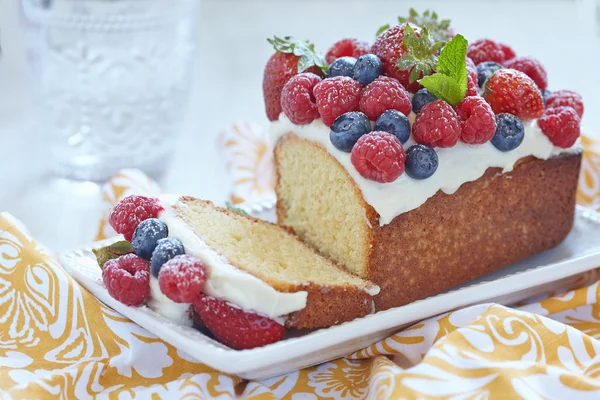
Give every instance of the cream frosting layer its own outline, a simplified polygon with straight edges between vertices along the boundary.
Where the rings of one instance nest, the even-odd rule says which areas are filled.
[[[295,125],[282,113],[277,121],[271,122],[269,133],[272,144],[285,134],[293,133],[300,137],[321,144],[343,166],[362,192],[365,201],[372,206],[379,215],[379,225],[386,225],[399,215],[419,207],[440,190],[447,194],[452,194],[464,183],[478,179],[491,167],[501,167],[504,173],[511,171],[518,160],[527,156],[533,156],[540,159],[546,159],[557,154],[570,151],[578,151],[580,147],[578,143],[569,149],[556,148],[539,128],[536,120],[524,122],[525,131],[524,140],[518,148],[508,152],[499,151],[490,142],[479,145],[471,145],[460,142],[452,148],[436,148],[439,160],[438,170],[430,177],[423,180],[412,179],[405,173],[391,183],[381,183],[363,178],[350,162],[350,153],[343,152],[334,147],[329,138],[330,129],[319,119],[305,125]],[[404,145],[405,149],[415,143],[412,137]],[[415,120],[412,112],[408,119]]]

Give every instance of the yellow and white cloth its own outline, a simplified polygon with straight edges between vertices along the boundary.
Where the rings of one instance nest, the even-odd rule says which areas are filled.
[[[500,399],[518,398],[537,399],[599,399],[600,393],[600,269],[581,275],[576,286],[516,308],[510,308],[492,304],[477,305],[428,319],[347,357],[271,379],[248,382],[210,369],[100,303],[71,279],[45,250],[39,246],[22,225],[7,213],[0,213],[0,399],[97,398],[266,399],[280,398],[293,399]],[[220,143],[235,185],[231,200],[236,203],[271,195],[273,182],[271,159],[262,135],[251,125],[240,125],[223,134]],[[588,139],[583,139],[586,150],[578,199],[580,204],[600,208],[600,146]],[[154,183],[138,171],[122,171],[106,186],[104,197],[107,209],[120,198],[131,193],[155,195],[160,191]],[[103,220],[98,233],[99,239],[111,234],[110,227]]]

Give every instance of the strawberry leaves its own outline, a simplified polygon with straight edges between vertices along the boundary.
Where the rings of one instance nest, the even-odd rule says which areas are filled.
[[[316,66],[321,69],[323,73],[327,73],[328,66],[323,56],[315,50],[314,45],[306,41],[297,40],[292,37],[288,36],[280,38],[275,35],[273,39],[267,39],[268,42],[273,45],[274,49],[279,52],[293,54],[299,57],[298,64],[298,72],[300,73],[313,66]]]
[[[467,77],[466,58],[468,43],[464,36],[457,34],[450,42],[445,45],[440,53],[436,68],[436,73],[425,77],[419,80],[419,83],[435,96],[454,106],[461,102],[465,96],[467,88]]]
[[[412,7],[409,11],[409,17],[399,17],[398,19],[399,23],[405,23],[410,22],[423,28],[427,28],[429,31],[433,40],[438,41],[446,41],[451,33],[450,25],[451,21],[449,19],[439,20],[436,12],[427,10],[421,15],[414,9]]]
[[[408,70],[412,68],[409,78],[409,83],[414,82],[422,76],[426,76],[432,74],[438,61],[436,55],[440,48],[444,46],[444,42],[433,43],[429,35],[429,29],[423,28],[418,37],[410,24],[406,24],[404,29],[403,44],[407,51],[405,55],[397,61],[399,70]]]

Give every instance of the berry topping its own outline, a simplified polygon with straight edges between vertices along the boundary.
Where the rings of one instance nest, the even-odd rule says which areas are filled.
[[[545,90],[541,90],[541,92],[544,102],[544,104],[546,104],[548,97],[553,93],[549,90],[547,89]]]
[[[371,52],[379,57],[383,64],[383,72],[387,75],[396,79],[410,92],[416,92],[421,86],[415,81],[409,84],[409,80],[411,69],[401,70],[398,66],[398,61],[408,53],[404,45],[404,38],[405,28],[409,25],[405,23],[390,28],[379,35],[371,48]],[[420,27],[411,24],[411,26],[418,37],[421,31]]]
[[[342,76],[353,77],[354,67],[358,59],[351,57],[345,56],[347,57],[342,57],[335,60],[329,67],[327,73],[327,77],[329,78],[337,76]]]
[[[467,80],[467,88],[465,96],[467,97],[470,96],[478,96],[479,94],[479,88],[475,80],[472,79],[471,75],[468,75]]]
[[[149,263],[141,258],[134,254],[127,254],[114,259],[108,260],[104,265],[102,272],[103,282],[109,294],[115,299],[126,305],[130,306],[142,304],[149,296],[150,292],[150,285],[149,281],[150,277],[149,267]]]
[[[514,57],[514,53],[510,47],[498,43],[489,39],[481,39],[469,44],[467,54],[473,61],[477,65],[486,61],[492,61],[500,63],[508,59],[507,56],[512,56],[508,58]]]
[[[513,150],[520,146],[524,138],[524,127],[521,121],[514,115],[506,113],[501,113],[496,115],[496,130],[491,142],[498,150],[505,152]]]
[[[179,303],[192,303],[204,288],[207,278],[206,270],[202,262],[198,258],[187,255],[179,255],[166,262],[160,270],[158,279],[161,292],[174,302]]]
[[[437,169],[439,161],[436,151],[430,146],[422,144],[417,144],[408,148],[406,152],[406,172],[412,179],[425,179],[433,175]]]
[[[438,64],[438,59],[437,55],[446,41],[434,43],[430,38],[428,29],[422,29],[419,36],[410,25],[407,25],[404,32],[403,42],[407,52],[398,61],[397,65],[400,70],[405,71],[410,71],[407,88],[415,93],[420,87],[417,80],[424,76],[431,75]]]
[[[405,154],[402,144],[397,137],[387,132],[379,132],[375,131],[360,138],[352,149],[351,158],[352,163],[362,177],[382,183],[391,182],[395,180],[404,172]]]
[[[382,71],[382,64],[380,59],[375,55],[371,54],[367,54],[358,58],[354,66],[353,73],[353,78],[359,82],[364,86],[368,85],[381,75]]]
[[[359,138],[371,131],[371,125],[367,116],[363,113],[355,111],[348,112],[336,118],[334,122],[331,126],[330,136],[330,140],[335,147],[340,150],[346,152],[351,152],[352,148]]]
[[[109,223],[114,230],[118,233],[123,234],[127,241],[131,241],[135,230],[139,223],[149,218],[157,218],[159,213],[163,208],[157,199],[134,195],[130,195],[121,200],[113,209],[109,217]]]
[[[538,119],[538,124],[543,133],[547,136],[554,145],[563,148],[567,148],[572,146],[580,135],[580,118],[575,109],[569,106],[558,106],[546,110],[543,116]]]
[[[412,128],[413,137],[417,143],[441,147],[453,147],[457,143],[461,133],[460,121],[454,109],[447,103],[441,100],[437,100],[424,106],[419,114],[417,114],[414,122]]]
[[[509,46],[505,44],[501,43],[499,43],[501,49],[504,55],[504,60],[509,60],[517,56],[513,49]]]
[[[239,308],[234,307],[223,301],[210,296],[201,294],[194,302],[194,309],[200,316],[204,324],[215,337],[218,341],[227,346],[238,350],[255,348],[277,342],[283,338],[286,331],[284,327],[275,321],[267,317],[257,314],[247,312]]]
[[[155,218],[150,218],[141,222],[135,230],[131,243],[136,254],[140,257],[146,260],[150,260],[158,240],[168,237],[168,229],[165,223]]]
[[[318,54],[314,51],[314,45],[288,37],[282,38],[275,37],[274,39],[268,39],[276,51],[270,58],[267,63],[264,71],[263,82],[263,93],[267,117],[271,121],[277,120],[282,111],[281,104],[281,93],[286,82],[293,76],[302,72],[311,72],[320,76],[324,75],[322,69],[326,67],[326,61]]]
[[[174,238],[169,237],[162,239],[158,240],[155,248],[151,258],[151,271],[153,276],[157,277],[159,276],[159,272],[163,265],[168,261],[178,255],[184,254],[184,249],[182,243],[178,240]]]
[[[313,91],[318,109],[320,115],[325,125],[330,126],[338,116],[350,111],[358,111],[362,88],[360,83],[348,77],[342,76],[325,79],[315,86]]]
[[[283,88],[281,95],[281,106],[285,114],[293,124],[300,125],[307,124],[319,118],[319,114],[313,93],[313,89],[317,83],[321,82],[321,78],[313,73],[301,73],[290,78]]]
[[[425,88],[418,90],[412,98],[411,102],[412,106],[412,111],[417,114],[418,114],[425,105],[439,99],[436,96],[432,94]]]
[[[346,56],[351,57],[357,58],[368,53],[369,53],[369,44],[364,41],[352,38],[346,38],[340,40],[333,45],[328,51],[325,56],[327,63],[331,64],[338,59]]]
[[[545,90],[547,87],[547,74],[542,64],[537,60],[533,58],[529,57],[515,57],[505,62],[504,65],[507,68],[515,69],[524,73],[527,75],[536,83],[540,90]]]
[[[551,93],[546,99],[546,107],[551,108],[561,106],[570,106],[576,111],[580,118],[583,116],[584,110],[584,105],[581,96],[577,93],[573,91],[567,90],[559,90]]]
[[[504,68],[501,64],[491,61],[481,62],[476,68],[477,70],[477,81],[479,87],[483,87],[487,79],[494,73],[498,70]]]
[[[537,86],[533,80],[523,73],[512,69],[502,69],[495,72],[486,82],[483,96],[490,105],[495,113],[509,113],[514,115],[523,120],[534,119],[540,117],[544,111],[544,104],[542,96]]]
[[[469,76],[476,82],[478,81],[478,72],[477,67],[471,58],[467,57],[466,58],[466,65]]]
[[[375,122],[374,129],[376,131],[381,131],[390,133],[397,137],[402,144],[403,144],[409,139],[411,130],[410,123],[407,116],[400,112],[392,109],[393,110],[387,110],[380,115]]]
[[[496,125],[495,116],[490,106],[483,98],[476,96],[467,97],[457,106],[456,111],[461,122],[461,135],[460,139],[464,142],[470,144],[482,144],[487,142],[494,136],[496,129]]]
[[[408,115],[412,109],[410,97],[408,93],[400,84],[397,80],[385,76],[381,76],[368,85],[364,90],[359,105],[360,110],[368,116],[370,120],[375,120],[386,110],[394,109]]]

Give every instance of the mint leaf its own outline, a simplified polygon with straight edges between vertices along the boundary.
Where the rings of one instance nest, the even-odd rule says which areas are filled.
[[[227,209],[238,213],[244,215],[249,215],[246,211],[241,208],[235,206],[231,203],[230,202],[226,202],[226,207]]]
[[[315,50],[314,45],[306,41],[298,40],[290,36],[282,38],[276,36],[272,39],[268,38],[267,40],[273,47],[276,51],[284,53],[293,54],[299,57],[298,64],[298,72],[300,73],[305,71],[313,66],[317,66],[325,74],[328,68],[328,64],[322,55]]]
[[[443,100],[452,105],[455,106],[463,100],[465,95],[465,91],[462,91],[458,84],[450,77],[441,73],[437,73],[423,78],[418,82],[439,99]]]
[[[134,249],[130,243],[126,241],[119,241],[107,246],[103,247],[99,249],[92,250],[95,255],[99,265],[101,269],[108,260],[115,259],[125,254],[133,253]]]
[[[436,69],[437,72],[448,76],[454,79],[464,93],[467,89],[467,79],[468,74],[466,66],[466,59],[468,43],[466,39],[458,33],[450,42],[445,45],[441,51]]]

